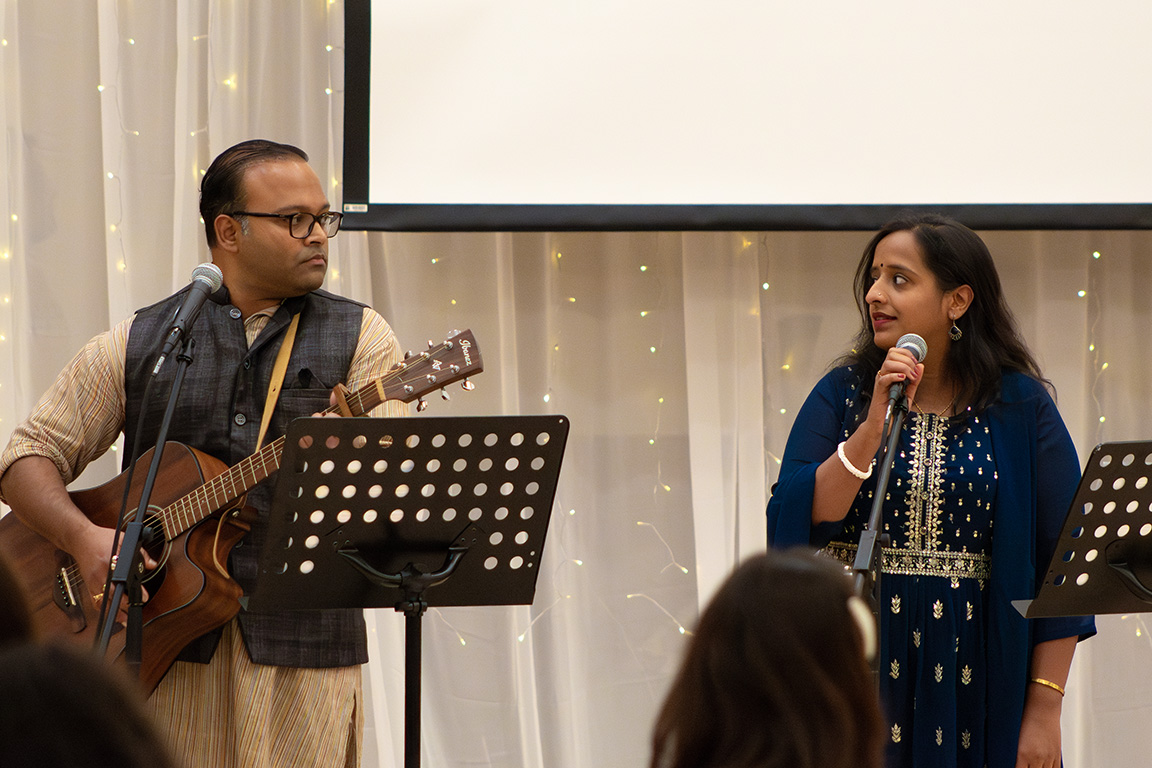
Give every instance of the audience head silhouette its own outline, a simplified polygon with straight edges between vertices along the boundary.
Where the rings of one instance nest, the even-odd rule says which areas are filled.
[[[91,655],[53,644],[25,643],[0,648],[0,762],[7,768],[175,768],[175,764],[143,708],[141,696],[121,678],[122,674]]]
[[[876,636],[870,611],[854,593],[843,567],[807,554],[772,552],[750,558],[733,572],[705,609],[655,726],[651,768],[880,768],[883,759],[884,731],[875,683],[867,659],[875,650]]]
[[[0,558],[0,649],[13,645],[30,641],[34,635],[32,619],[22,588],[11,569],[3,558]]]

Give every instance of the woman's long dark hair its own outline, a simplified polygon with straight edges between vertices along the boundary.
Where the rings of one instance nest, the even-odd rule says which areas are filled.
[[[651,768],[882,768],[885,737],[876,687],[864,654],[864,639],[850,612],[851,584],[840,566],[810,555],[774,551],[748,559],[734,571],[704,611],[681,667],[655,724]]]
[[[968,284],[974,293],[968,311],[955,322],[963,334],[959,341],[950,342],[944,374],[958,384],[957,402],[968,406],[976,413],[982,412],[998,399],[1002,372],[1006,370],[1024,373],[1052,388],[1020,334],[1017,323],[1004,298],[999,277],[987,246],[975,232],[950,218],[934,214],[908,214],[889,222],[869,242],[857,268],[854,281],[854,292],[863,325],[853,341],[853,349],[837,362],[855,367],[863,383],[873,381],[887,353],[876,345],[866,295],[872,283],[872,264],[877,245],[885,237],[900,230],[910,232],[918,243],[926,266],[944,292]],[[871,386],[861,386],[864,408],[871,397]]]

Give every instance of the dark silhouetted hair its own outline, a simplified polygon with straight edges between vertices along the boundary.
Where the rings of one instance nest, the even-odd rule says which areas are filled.
[[[882,768],[885,731],[879,708],[877,687],[864,654],[863,636],[847,605],[853,589],[841,566],[806,553],[771,551],[742,563],[721,587],[703,613],[680,670],[655,724],[651,768]]]
[[[275,160],[308,160],[307,154],[295,146],[259,139],[239,143],[222,152],[211,164],[202,179],[200,193],[200,214],[204,222],[207,242],[210,248],[217,244],[214,223],[219,215],[243,209],[245,204],[244,176],[247,169],[255,164]]]
[[[975,232],[950,218],[930,213],[910,213],[887,223],[871,240],[865,250],[855,273],[854,288],[862,325],[853,342],[853,349],[837,363],[855,365],[861,381],[872,382],[888,351],[876,346],[866,294],[872,283],[872,263],[877,245],[886,236],[899,231],[909,231],[918,243],[925,265],[944,292],[966,284],[972,288],[973,298],[967,312],[955,322],[963,334],[959,341],[951,342],[945,356],[946,374],[958,384],[957,400],[979,413],[995,402],[999,395],[1001,374],[1006,370],[1024,373],[1052,388],[1024,341],[1014,317],[1005,300],[996,268],[987,246]],[[870,385],[859,388],[865,407],[873,392]]]
[[[21,585],[4,559],[0,557],[0,649],[16,644],[24,643],[33,639],[34,633],[32,619],[26,597]]]
[[[50,644],[28,643],[0,650],[0,761],[7,768],[103,768],[110,765],[120,768],[175,768],[175,763],[143,707],[143,696],[121,679],[121,673],[90,654]]]

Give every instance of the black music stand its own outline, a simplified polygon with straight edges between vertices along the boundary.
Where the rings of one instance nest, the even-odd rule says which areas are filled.
[[[1035,600],[1013,600],[1013,605],[1027,618],[1146,612],[1152,609],[1152,441],[1103,443],[1094,449],[1087,463],[1043,583]]]
[[[420,761],[421,618],[428,606],[531,605],[569,425],[565,416],[506,416],[447,418],[301,418],[289,426],[257,583],[247,605],[254,609],[393,608],[405,614],[405,767],[416,768]]]

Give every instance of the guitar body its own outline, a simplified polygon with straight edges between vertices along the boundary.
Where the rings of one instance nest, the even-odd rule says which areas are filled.
[[[169,539],[149,546],[149,552],[161,565],[147,575],[144,585],[150,596],[142,611],[144,620],[140,682],[146,692],[153,691],[181,650],[195,638],[225,623],[239,612],[241,587],[215,565],[227,563],[228,554],[249,528],[250,517],[229,504]],[[25,587],[36,631],[43,637],[60,638],[85,647],[94,647],[99,635],[99,604],[93,597],[101,592],[103,584],[87,585],[77,572],[71,558],[10,514],[0,520],[0,551]],[[226,470],[226,465],[214,458],[180,443],[168,442],[150,502],[150,510],[160,510]],[[125,473],[102,485],[70,494],[72,501],[97,525],[112,528],[116,523],[126,483]],[[138,461],[128,508],[135,511],[152,455],[151,449]],[[124,662],[124,626],[117,624],[106,654],[110,661]]]

